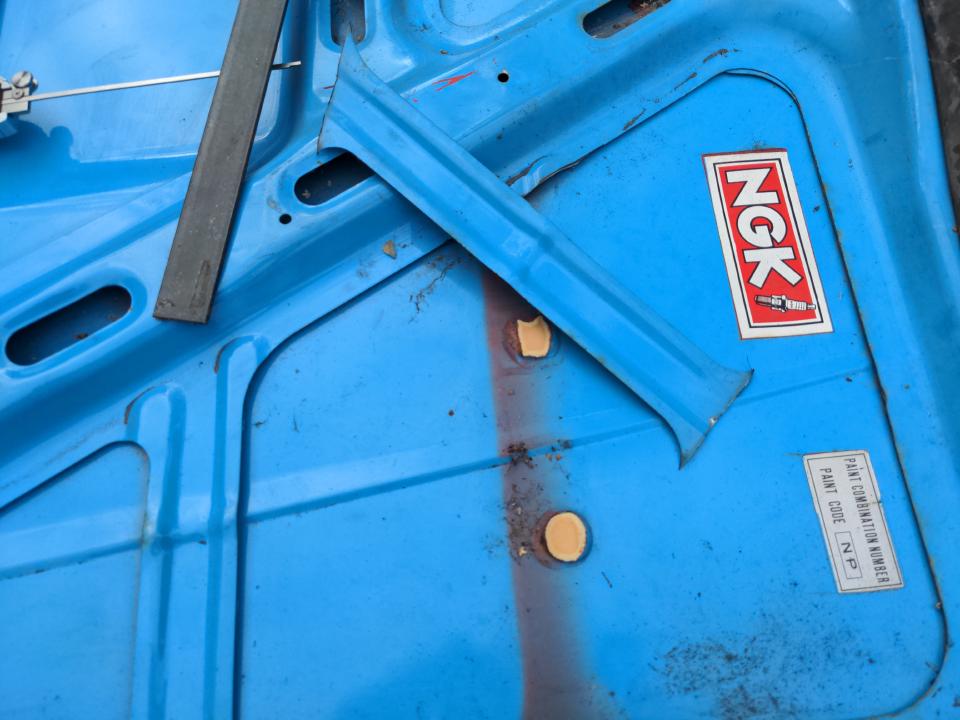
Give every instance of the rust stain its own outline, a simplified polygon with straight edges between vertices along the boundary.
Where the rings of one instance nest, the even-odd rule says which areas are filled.
[[[648,15],[654,11],[667,4],[670,0],[630,0],[629,5],[630,9],[634,14],[636,19],[640,19]]]
[[[691,74],[673,88],[675,92],[676,91],[685,84],[690,81],[697,77],[698,73],[693,71]]]
[[[711,53],[704,58],[702,62],[706,63],[713,59],[717,57],[724,57],[729,54],[729,50],[725,48],[721,48]]]
[[[239,338],[233,338],[227,342],[218,350],[213,367],[213,373],[218,374],[222,356],[225,350],[235,342]]]
[[[622,129],[627,130],[635,124],[645,113],[645,109],[644,109],[625,123]]]
[[[156,386],[151,386],[136,395],[127,405],[124,411],[123,420],[123,424],[127,425],[133,408],[136,402]]]
[[[222,355],[225,349],[229,346],[232,340],[225,344],[218,350],[213,367],[213,371],[216,375],[219,371],[219,368]]]
[[[559,509],[557,501],[568,476],[555,464],[544,461],[536,449],[549,447],[549,424],[554,417],[547,407],[545,376],[538,371],[542,364],[528,362],[519,357],[516,319],[534,317],[539,313],[496,276],[485,269],[483,277],[486,329],[497,431],[501,456],[510,460],[501,466],[503,498],[523,673],[523,718],[565,718],[604,717],[612,714],[608,697],[583,667],[576,627],[571,616],[570,577],[547,554],[542,542],[543,519]]]
[[[420,314],[427,299],[434,291],[437,285],[445,279],[449,271],[461,262],[462,258],[458,257],[448,260],[441,254],[439,254],[429,262],[427,266],[432,269],[438,271],[428,284],[423,287],[416,293],[411,293],[409,297],[410,302],[414,304],[415,308],[415,314]]]
[[[558,168],[542,178],[539,185],[542,185],[560,173],[574,168],[579,165],[583,158],[581,158],[564,165]]]
[[[506,181],[506,185],[511,186],[529,173],[536,163],[542,159],[542,156],[532,161],[525,167],[517,173],[511,176]]]
[[[453,76],[435,81],[432,84],[436,86],[437,91],[447,88],[473,75],[477,71],[469,71],[471,72]]]
[[[604,37],[608,37],[622,30],[667,4],[671,0],[629,0],[628,4],[628,8],[631,14],[621,17],[610,25],[608,31],[599,36]]]

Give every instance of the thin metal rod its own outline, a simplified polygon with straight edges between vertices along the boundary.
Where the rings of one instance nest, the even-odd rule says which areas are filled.
[[[80,95],[127,89],[165,84],[178,83],[219,77],[220,71],[212,71],[165,77],[143,80],[110,84],[43,93],[33,94],[24,99],[31,102]],[[271,70],[284,70],[301,66],[301,60],[271,65]]]

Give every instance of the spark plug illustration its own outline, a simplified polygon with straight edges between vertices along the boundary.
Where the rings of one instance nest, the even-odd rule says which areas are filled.
[[[816,304],[791,299],[783,295],[774,295],[772,296],[758,295],[754,298],[758,305],[769,307],[782,312],[811,310],[816,309]]]

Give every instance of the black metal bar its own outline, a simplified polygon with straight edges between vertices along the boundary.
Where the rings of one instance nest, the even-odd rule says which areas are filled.
[[[207,322],[220,272],[250,151],[256,131],[288,0],[240,0],[239,5],[166,268],[154,312],[156,318],[202,323]]]
[[[928,50],[938,103],[940,120],[950,184],[952,192],[956,222],[960,222],[960,111],[960,13],[960,3],[956,0],[921,0],[927,39]]]

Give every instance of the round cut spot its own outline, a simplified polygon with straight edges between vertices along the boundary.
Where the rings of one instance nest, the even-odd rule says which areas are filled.
[[[525,357],[541,358],[546,356],[550,350],[551,338],[551,332],[549,326],[542,316],[538,315],[533,321],[517,320],[517,332],[520,348],[520,353]]]
[[[545,544],[549,553],[554,559],[564,562],[574,562],[580,559],[586,550],[587,540],[587,528],[582,519],[575,513],[567,511],[558,513],[550,518],[546,525],[544,533]]]

